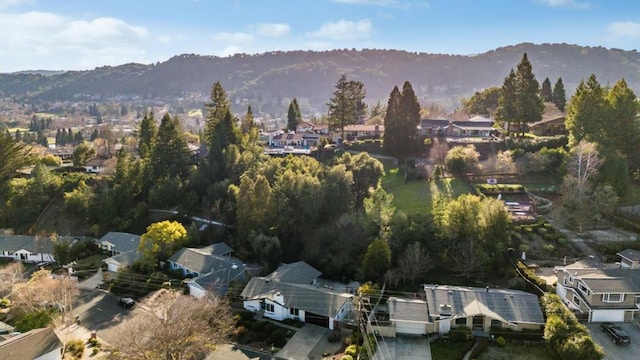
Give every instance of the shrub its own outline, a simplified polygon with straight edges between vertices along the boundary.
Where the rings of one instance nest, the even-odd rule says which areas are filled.
[[[25,332],[33,329],[47,327],[54,320],[50,311],[44,310],[39,310],[39,311],[28,313],[23,316],[15,322],[15,330],[21,332]]]
[[[234,316],[234,320],[238,323],[244,323],[254,318],[255,314],[253,312],[245,310],[246,311],[241,311],[235,314]]]
[[[536,231],[538,231],[536,232],[541,235],[545,235],[549,232],[548,231],[546,228],[542,227],[538,227]]]
[[[343,355],[341,358],[341,360],[354,360],[354,358],[350,355]]]
[[[533,270],[529,269],[525,264],[520,261],[518,261],[517,266],[520,271],[528,280],[532,282],[545,292],[547,289],[547,282],[535,274]]]
[[[93,348],[91,355],[92,356],[94,356],[98,354],[99,350],[98,348]]]
[[[502,347],[506,346],[506,341],[502,336],[498,336],[496,339],[496,344],[500,347]]]
[[[85,348],[83,341],[78,339],[74,339],[67,342],[65,346],[65,352],[70,354],[72,357],[80,359],[82,356],[84,352]]]
[[[459,342],[469,341],[469,340],[473,339],[473,336],[470,328],[463,326],[450,330],[449,335],[449,336],[452,341]]]
[[[552,244],[545,244],[543,247],[544,251],[550,252],[550,253],[554,251],[555,250],[555,246]]]
[[[354,357],[357,355],[358,347],[356,344],[351,344],[353,345],[349,345],[345,350],[345,355],[348,355]]]
[[[2,298],[1,300],[0,298],[0,308],[6,308],[10,306],[11,305],[11,301],[10,300],[6,298]]]
[[[273,344],[273,346],[280,348],[284,346],[287,342],[286,337],[286,330],[284,329],[277,329],[269,336],[268,341],[269,343]]]
[[[96,338],[90,338],[87,342],[90,347],[101,348],[101,344],[102,345],[98,339]]]

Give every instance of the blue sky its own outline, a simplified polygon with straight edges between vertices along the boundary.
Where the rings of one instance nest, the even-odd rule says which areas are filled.
[[[276,50],[325,50],[339,48],[372,48],[469,55],[523,42],[544,43],[565,43],[632,50],[640,47],[640,1],[626,0],[225,0],[0,0],[0,73],[31,69],[66,70],[80,70],[132,62],[149,63],[164,61],[175,55],[186,53],[226,56],[236,53],[259,53]]]

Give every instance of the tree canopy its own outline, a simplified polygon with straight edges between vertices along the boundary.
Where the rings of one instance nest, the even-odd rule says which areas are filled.
[[[336,85],[332,96],[327,104],[328,110],[329,127],[333,130],[340,130],[342,142],[346,140],[344,136],[344,130],[345,126],[356,124],[360,120],[366,115],[366,106],[364,99],[366,95],[366,91],[362,82],[353,80],[347,81],[346,75],[342,75]]]

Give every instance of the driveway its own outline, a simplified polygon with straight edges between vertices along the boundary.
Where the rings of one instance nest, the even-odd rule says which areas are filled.
[[[330,330],[326,328],[311,324],[305,324],[302,328],[298,329],[294,335],[280,351],[276,355],[283,358],[298,360],[309,359],[309,356],[314,349]]]
[[[599,327],[601,323],[588,323],[587,326],[595,343],[601,345],[604,351],[604,355],[603,359],[608,360],[637,360],[640,353],[640,329],[632,323],[618,323],[630,336],[631,340],[631,344],[627,346],[614,344],[611,339],[606,333],[601,331]]]
[[[427,338],[422,336],[410,337],[401,336],[394,338],[378,338],[378,348],[372,360],[384,360],[388,359],[403,360],[430,360],[432,359],[431,355],[430,344]]]

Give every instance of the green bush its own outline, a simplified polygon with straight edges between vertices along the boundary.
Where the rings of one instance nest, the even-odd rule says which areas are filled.
[[[343,355],[341,358],[341,360],[354,360],[353,356],[349,355]]]
[[[99,348],[101,348],[102,344],[100,342],[97,338],[90,338],[87,342],[90,347]]]
[[[269,337],[268,342],[272,344],[276,347],[281,348],[287,343],[286,336],[287,333],[285,329],[278,329],[274,331],[273,331]]]
[[[241,311],[237,313],[234,315],[234,319],[237,324],[244,324],[248,321],[249,321],[253,319],[255,315],[253,312],[245,310],[246,311]]]
[[[53,322],[53,317],[51,312],[46,310],[39,310],[39,311],[27,313],[17,320],[14,325],[16,331],[23,332],[38,328],[43,328],[47,326]]]
[[[85,345],[82,340],[76,339],[67,342],[65,346],[65,353],[66,353],[70,354],[73,358],[81,359],[85,349]]]
[[[469,340],[473,339],[473,335],[470,328],[469,328],[465,326],[461,326],[454,329],[450,329],[449,336],[452,341],[459,342],[469,341]]]
[[[502,347],[506,346],[506,341],[502,336],[498,336],[496,339],[496,344],[500,347]]]
[[[1,300],[0,298],[0,308],[6,308],[10,306],[11,305],[11,301],[10,300],[6,298],[2,298]]]
[[[98,348],[93,348],[92,351],[91,356],[94,356],[98,354],[99,350]]]
[[[538,231],[536,232],[541,235],[545,235],[549,232],[548,231],[546,228],[542,227],[538,227],[536,231]]]
[[[547,284],[545,280],[536,275],[534,271],[528,268],[525,264],[518,260],[517,265],[517,266],[520,271],[527,279],[535,284],[541,289],[544,291],[547,291]]]

